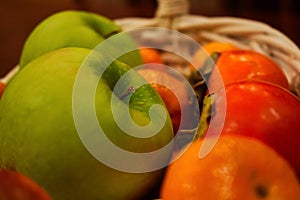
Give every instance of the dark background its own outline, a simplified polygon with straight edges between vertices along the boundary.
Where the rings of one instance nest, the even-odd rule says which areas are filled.
[[[26,38],[35,26],[46,17],[55,12],[68,9],[72,9],[92,11],[103,15],[112,19],[136,16],[139,17],[153,17],[157,6],[157,0],[0,0],[0,42],[1,46],[0,51],[0,75],[3,76],[13,67],[18,63],[19,57]],[[190,13],[208,16],[227,16],[242,17],[261,21],[266,23],[281,31],[289,37],[300,47],[300,0],[190,0]]]

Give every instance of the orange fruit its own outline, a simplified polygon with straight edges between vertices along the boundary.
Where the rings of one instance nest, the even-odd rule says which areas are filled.
[[[250,80],[242,80],[226,85],[225,90],[225,94],[221,91],[216,92],[213,97],[215,100],[213,103],[214,114],[211,119],[212,120],[225,122],[210,127],[210,131],[214,132],[217,130],[222,128],[222,134],[236,134],[248,137],[252,137],[260,140],[270,146],[289,162],[294,169],[300,181],[300,158],[299,154],[300,138],[299,114],[300,112],[300,99],[288,90],[273,84],[264,81]],[[226,107],[223,105],[226,101]],[[224,113],[227,113],[224,119]]]
[[[221,42],[213,41],[211,42],[210,42],[203,44],[202,48],[201,48],[198,50],[196,52],[193,56],[193,63],[194,67],[199,68],[203,65],[205,61],[209,56],[215,52],[222,52],[228,50],[232,50],[237,49],[239,48],[231,44],[225,42]]]
[[[4,91],[6,87],[6,84],[0,81],[0,98],[1,98]]]
[[[208,200],[236,200],[283,199],[300,199],[300,186],[295,174],[290,165],[271,148],[257,140],[239,136],[227,136],[221,136],[212,150],[206,157],[200,159],[198,155],[204,140],[203,139],[193,142],[189,148],[174,162],[169,166],[162,184],[161,193],[162,200],[183,200],[187,199]]]
[[[3,200],[50,200],[52,199],[46,191],[39,185],[34,181],[25,175],[19,172],[7,169],[0,169],[0,199]]]
[[[289,86],[287,78],[284,73],[281,69],[280,66],[268,57],[260,53],[256,52],[252,50],[230,50],[228,51],[222,52],[216,63],[217,67],[225,85],[230,83],[236,81],[247,79],[253,79],[265,81],[275,84],[279,85],[289,90]],[[209,82],[211,91],[209,92],[213,92],[220,88],[220,86],[216,80],[216,70],[214,70],[211,75]]]
[[[182,127],[186,125],[184,124],[192,120],[186,119],[185,121],[181,122],[181,116],[183,115],[184,118],[186,118],[185,113],[181,113],[181,105],[185,110],[189,109],[189,97],[187,92],[185,83],[176,77],[171,74],[167,73],[164,69],[159,66],[149,66],[145,68],[141,68],[137,71],[144,79],[150,83],[150,84],[156,91],[160,96],[164,102],[171,118],[173,127],[174,134],[176,134],[181,124],[182,122]]]
[[[152,83],[151,86],[156,90],[163,100],[170,115],[172,121],[173,129],[174,133],[176,134],[179,128],[181,120],[181,111],[180,104],[176,96],[171,90],[164,86],[159,84]]]
[[[162,58],[158,50],[157,50],[153,48],[147,48],[141,47],[139,50],[140,53],[143,61],[143,63],[147,64],[152,63],[162,64],[164,63]]]

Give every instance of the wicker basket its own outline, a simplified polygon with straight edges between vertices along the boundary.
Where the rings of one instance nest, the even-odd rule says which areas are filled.
[[[231,17],[209,17],[198,15],[194,15],[188,14],[189,8],[189,4],[188,0],[158,0],[158,7],[154,17],[152,18],[140,18],[134,17],[118,19],[114,21],[126,31],[130,31],[143,28],[158,27],[166,28],[178,31],[185,34],[198,42],[200,45],[209,42],[214,41],[230,43],[242,49],[250,49],[266,55],[278,64],[282,69],[288,78],[290,90],[300,96],[300,51],[297,45],[281,32],[264,23],[258,21],[241,18]],[[147,199],[155,198],[159,195],[155,194]],[[175,57],[163,57],[167,59],[172,59]],[[159,36],[155,37],[159,39]]]
[[[188,14],[189,8],[189,4],[188,0],[158,0],[159,5],[155,15],[153,18],[139,18],[135,17],[118,19],[114,21],[124,29],[122,30],[129,31],[134,30],[139,28],[158,27],[168,28],[183,33],[197,41],[199,44],[203,44],[207,42],[214,41],[226,42],[243,49],[251,49],[266,55],[279,64],[287,76],[289,81],[290,89],[300,96],[300,50],[291,40],[282,33],[266,24],[256,21],[247,19],[232,17],[209,17],[198,15],[192,15]],[[18,66],[15,66],[6,76],[1,79],[1,81],[7,83],[18,71]],[[148,199],[156,198],[158,191],[154,191],[154,195],[149,195]]]
[[[189,36],[201,44],[211,41],[217,41],[230,43],[242,49],[251,49],[266,55],[279,64],[285,73],[287,75],[291,90],[300,96],[300,49],[289,38],[279,31],[262,22],[242,18],[230,17],[208,17],[188,14],[189,8],[189,4],[188,0],[158,0],[158,7],[154,18],[135,18],[137,17],[118,19],[114,21],[126,31],[134,30],[138,28],[157,27],[169,28],[185,34]]]
[[[300,50],[297,45],[281,32],[264,23],[257,21],[242,18],[230,17],[209,17],[198,15],[189,15],[189,0],[158,0],[158,7],[154,17],[152,18],[140,18],[134,17],[118,19],[114,21],[126,31],[134,30],[139,28],[158,27],[168,28],[183,33],[197,41],[200,45],[206,42],[215,41],[226,42],[243,49],[251,49],[266,55],[280,65],[287,77],[289,82],[290,90],[300,96]],[[18,72],[19,68],[17,65],[4,77],[0,79],[3,83],[8,83],[14,75]]]

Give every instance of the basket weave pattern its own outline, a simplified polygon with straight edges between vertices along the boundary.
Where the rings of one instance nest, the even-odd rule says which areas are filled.
[[[134,30],[138,28],[155,27],[160,27],[172,29],[183,33],[191,37],[201,44],[211,41],[227,42],[243,49],[251,49],[268,56],[280,65],[287,76],[290,84],[290,89],[300,95],[300,51],[297,45],[281,32],[264,23],[258,21],[241,18],[231,17],[208,17],[200,15],[194,15],[188,14],[189,6],[188,0],[158,0],[158,7],[155,16],[152,18],[139,18],[135,17],[119,19],[115,20],[116,23],[122,27],[126,31]]]

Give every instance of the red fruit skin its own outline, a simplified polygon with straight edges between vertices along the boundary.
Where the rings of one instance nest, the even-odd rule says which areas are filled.
[[[300,158],[299,154],[300,140],[300,99],[289,91],[279,86],[261,81],[245,80],[229,84],[225,87],[226,95],[226,111],[222,110],[220,105],[225,101],[224,96],[218,94],[218,91],[215,95],[215,101],[214,108],[216,112],[214,118],[221,119],[221,113],[226,112],[222,135],[223,134],[236,134],[248,137],[253,137],[258,139],[270,146],[287,160],[294,169],[300,181]],[[210,127],[212,130],[216,127]]]
[[[257,80],[266,81],[283,87],[289,90],[289,86],[287,78],[283,71],[281,69],[279,65],[269,58],[257,52],[250,50],[242,50],[230,50],[222,52],[216,63],[220,74],[221,74],[224,84],[225,85],[237,81],[247,79],[253,79]],[[211,86],[211,92],[213,92],[220,88],[216,80],[215,69],[212,74],[209,82]]]
[[[6,84],[0,81],[0,98],[1,98],[3,93],[6,88]]]
[[[46,193],[46,191],[26,176],[14,171],[2,169],[0,169],[0,199],[3,200],[51,200],[50,196]]]
[[[165,70],[159,66],[152,65],[148,65],[142,68],[137,71],[144,79],[150,83],[152,87],[156,90],[161,97],[164,102],[169,113],[172,121],[174,134],[176,134],[180,127],[184,129],[189,129],[187,128],[194,126],[191,119],[191,107],[192,107],[189,103],[189,95],[187,91],[185,83]],[[180,112],[183,110],[185,112]]]
[[[158,50],[153,48],[151,48],[141,47],[139,50],[140,53],[143,61],[143,63],[147,64],[147,63],[151,64],[152,63],[160,64],[164,64],[164,62]]]

